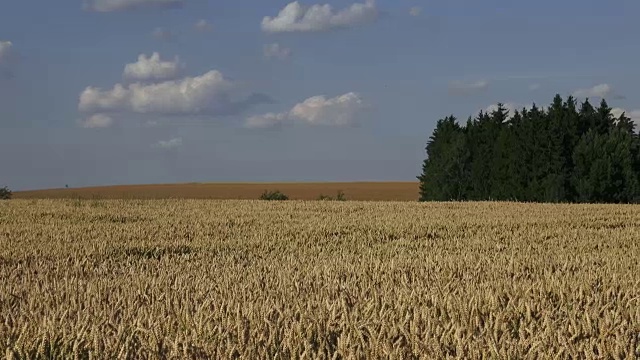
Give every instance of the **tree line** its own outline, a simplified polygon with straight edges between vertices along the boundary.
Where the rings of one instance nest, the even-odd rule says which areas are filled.
[[[596,109],[587,99],[578,106],[576,99],[570,96],[565,100],[557,94],[548,108],[539,108],[535,104],[529,109],[524,108],[511,114],[501,103],[491,112],[482,111],[474,118],[469,117],[465,125],[461,125],[453,115],[440,119],[426,145],[427,158],[423,161],[422,172],[420,176],[420,201],[479,200],[497,200],[539,202],[621,203],[640,202],[640,135],[636,133],[633,121],[624,114],[615,117],[605,99]]]

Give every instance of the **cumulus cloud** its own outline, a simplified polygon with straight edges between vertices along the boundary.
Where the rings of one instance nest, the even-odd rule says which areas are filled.
[[[353,92],[351,92],[340,96],[328,99],[324,96],[314,96],[294,106],[289,114],[294,117],[314,125],[323,125],[344,126],[352,124],[355,120],[357,115],[362,109],[364,105],[360,96]]]
[[[359,115],[366,106],[358,93],[350,92],[346,94],[332,98],[327,98],[324,96],[315,96],[307,99],[302,102],[295,105],[290,111],[279,113],[269,113],[261,115],[249,117],[245,123],[245,127],[250,128],[268,128],[285,125],[291,123],[301,123],[309,125],[318,125],[343,127],[352,125],[356,123]]]
[[[111,12],[131,10],[147,8],[166,8],[179,7],[185,4],[187,0],[85,0],[84,5],[84,9],[88,11],[103,12]]]
[[[271,128],[281,126],[289,120],[289,114],[285,112],[286,113],[270,113],[248,117],[245,123],[245,127],[250,128]]]
[[[255,94],[248,96],[237,95],[238,86],[233,82],[225,78],[222,73],[213,70],[199,76],[191,77],[151,84],[135,83],[126,85],[117,84],[111,89],[105,90],[95,87],[88,87],[80,94],[78,107],[79,111],[88,115],[103,114],[109,115],[122,113],[163,116],[193,116],[197,115],[210,116],[219,116],[236,114],[256,104],[269,102],[267,95]]]
[[[8,61],[12,55],[13,53],[13,43],[10,41],[0,41],[0,64],[1,64]]]
[[[210,111],[214,112],[219,107],[224,107],[229,100],[228,95],[233,85],[219,72],[214,70],[197,77],[189,77],[179,80],[146,85],[138,83],[128,85],[116,84],[112,90],[103,90],[93,87],[87,87],[80,96],[79,110],[85,112],[130,112],[146,114],[198,114]]]
[[[194,24],[194,28],[198,31],[203,32],[207,32],[212,30],[212,25],[207,22],[208,21],[204,19],[200,19]]]
[[[264,32],[274,33],[285,32],[310,32],[325,31],[333,29],[352,27],[372,22],[377,18],[378,12],[376,7],[375,0],[365,0],[365,3],[356,3],[347,8],[337,11],[329,4],[306,6],[297,1],[291,2],[282,9],[276,17],[264,17],[261,25]]]
[[[631,119],[636,125],[636,126],[640,127],[640,109],[629,111],[624,110],[626,109],[620,108],[612,108],[611,112],[615,118],[618,118],[624,113],[626,117]]]
[[[617,108],[612,108],[611,111],[612,115],[616,118],[617,118],[624,113],[626,113],[626,110],[622,109],[623,108],[619,108],[615,107]]]
[[[422,11],[422,9],[423,8],[415,6],[417,7],[413,7],[409,10],[409,14],[412,16],[417,16],[421,15]]]
[[[161,140],[154,144],[154,147],[164,149],[174,149],[179,147],[182,146],[182,138],[173,138],[169,140]]]
[[[625,115],[637,124],[636,125],[640,127],[640,109],[636,110],[633,110],[629,112],[629,113]]]
[[[289,58],[292,52],[290,48],[284,47],[277,43],[271,43],[273,44],[268,44],[263,47],[263,54],[267,59],[274,58],[281,60],[285,60]]]
[[[180,62],[179,57],[175,57],[173,61],[163,61],[158,52],[154,52],[149,58],[144,54],[139,55],[138,61],[134,63],[126,64],[123,75],[125,79],[135,81],[154,81],[152,82],[176,79],[180,75],[185,65]]]
[[[80,126],[87,128],[105,128],[110,127],[113,123],[113,118],[108,115],[99,113],[98,114],[94,114],[90,116],[84,120],[80,122]]]
[[[594,86],[590,88],[584,88],[576,90],[573,94],[574,97],[585,98],[591,97],[602,98],[606,97],[612,93],[613,89],[609,84],[600,84]]]
[[[449,92],[452,94],[458,94],[456,95],[476,93],[483,91],[487,89],[489,85],[488,81],[484,80],[478,80],[480,81],[466,83],[461,81],[452,81],[449,86]]]

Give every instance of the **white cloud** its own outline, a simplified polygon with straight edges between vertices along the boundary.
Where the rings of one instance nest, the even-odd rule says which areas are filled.
[[[218,105],[215,100],[219,97],[225,98],[232,86],[219,71],[211,71],[198,77],[189,77],[179,80],[146,85],[137,83],[126,86],[117,83],[113,89],[104,91],[90,86],[84,90],[80,97],[79,110],[86,112],[117,112],[121,111],[148,114],[196,114],[212,110]]]
[[[98,113],[90,116],[85,120],[80,122],[80,126],[87,128],[105,128],[110,127],[113,123],[113,118],[105,114]]]
[[[450,93],[455,94],[468,94],[483,91],[487,89],[489,85],[488,81],[484,80],[479,80],[479,81],[467,83],[459,81],[452,81],[449,86]]]
[[[612,108],[611,112],[612,114],[615,118],[619,118],[623,113],[626,113],[626,110],[621,108]]]
[[[330,4],[306,6],[301,4],[297,1],[291,2],[282,9],[276,17],[264,17],[261,25],[263,31],[272,33],[287,32],[306,32],[323,31],[340,28],[347,28],[372,22],[377,18],[378,12],[376,7],[375,0],[365,0],[365,3],[356,3],[347,8],[335,12]]]
[[[634,110],[625,115],[633,120],[639,128],[640,126],[640,109],[636,110]]]
[[[288,59],[292,53],[290,48],[284,47],[277,43],[268,44],[263,47],[263,53],[265,57],[269,59],[274,58],[282,60]]]
[[[86,113],[129,113],[174,116],[197,115],[208,115],[213,116],[235,114],[252,105],[267,101],[267,96],[256,94],[238,99],[234,99],[234,91],[237,87],[235,83],[228,80],[219,71],[213,70],[199,76],[152,84],[135,83],[127,85],[117,84],[110,90],[104,90],[94,87],[88,87],[81,93],[78,107],[79,111]]]
[[[126,64],[123,75],[125,79],[136,81],[159,81],[170,80],[178,78],[184,67],[177,56],[173,61],[163,61],[161,58],[159,53],[155,52],[149,57],[144,54],[139,55],[138,61],[134,63]]]
[[[163,8],[178,7],[185,4],[187,0],[85,0],[84,5],[84,9],[88,11],[103,12],[112,12],[148,8]]]
[[[626,117],[631,119],[637,125],[635,126],[640,127],[640,109],[629,111],[624,110],[626,109],[618,108],[612,108],[611,112],[615,118],[619,118],[624,112]]]
[[[333,98],[328,99],[324,96],[314,96],[294,106],[290,113],[294,117],[302,120],[310,124],[319,125],[325,125],[344,126],[352,124],[355,120],[357,113],[362,110],[364,105],[362,100],[358,94],[352,92]]]
[[[165,149],[174,149],[179,147],[182,146],[182,138],[173,138],[169,140],[161,140],[154,144],[154,147]]]
[[[529,90],[534,91],[539,90],[541,87],[541,85],[537,83],[536,83],[529,85]]]
[[[417,7],[413,7],[409,10],[409,14],[412,16],[418,16],[422,13],[422,9],[423,8],[415,6]]]
[[[298,122],[310,125],[315,125],[336,126],[341,127],[356,124],[358,116],[366,106],[358,93],[351,92],[346,94],[332,98],[327,98],[324,96],[315,96],[295,105],[290,111],[281,113],[271,113],[249,117],[244,125],[249,128],[266,128],[283,125],[287,123],[294,123]]]
[[[585,98],[591,97],[602,98],[606,97],[613,92],[612,87],[608,84],[600,84],[594,86],[590,88],[585,88],[576,90],[573,94],[574,97]]]
[[[285,112],[286,113],[269,113],[261,115],[252,116],[246,119],[245,127],[250,128],[270,128],[283,125],[285,123],[289,120],[289,114]]]
[[[212,30],[212,25],[207,22],[208,21],[204,19],[200,19],[194,24],[194,28],[199,31],[202,32],[207,32]]]
[[[0,64],[1,64],[9,60],[13,53],[13,43],[10,41],[0,41]]]
[[[173,35],[171,31],[165,28],[159,27],[158,27],[153,30],[152,35],[155,39],[163,41],[170,41],[173,37]]]

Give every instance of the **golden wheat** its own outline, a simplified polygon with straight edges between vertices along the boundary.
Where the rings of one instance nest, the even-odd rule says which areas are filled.
[[[176,200],[16,200],[0,203],[0,341],[7,359],[38,358],[157,358],[332,359],[537,358],[634,359],[640,357],[640,210],[639,206],[589,205],[546,205],[499,203],[453,203],[279,202]]]

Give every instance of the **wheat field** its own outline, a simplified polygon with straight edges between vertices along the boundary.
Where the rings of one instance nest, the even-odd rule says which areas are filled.
[[[636,359],[640,357],[640,207],[620,205],[556,205],[497,203],[446,203],[170,200],[15,200],[0,202],[0,341],[6,359],[66,358],[87,359],[376,359],[541,359]]]

